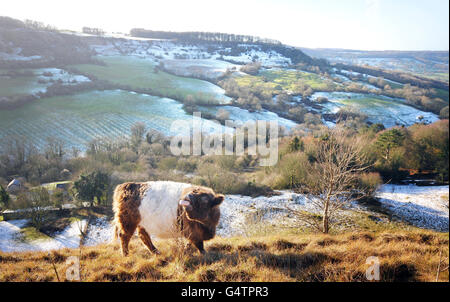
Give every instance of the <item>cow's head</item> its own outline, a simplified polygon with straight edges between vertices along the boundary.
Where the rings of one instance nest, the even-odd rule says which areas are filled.
[[[224,196],[220,194],[216,194],[211,190],[204,188],[195,188],[185,193],[179,203],[185,210],[187,218],[191,220],[199,222],[203,224],[216,225],[218,222],[220,215],[219,205],[224,201]]]

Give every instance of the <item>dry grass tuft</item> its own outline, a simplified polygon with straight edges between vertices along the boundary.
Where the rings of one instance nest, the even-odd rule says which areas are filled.
[[[243,252],[247,252],[255,250],[260,250],[264,251],[268,248],[266,244],[265,243],[257,242],[251,242],[250,244],[244,245],[240,245],[237,247],[238,251]]]
[[[306,244],[294,243],[286,240],[280,239],[281,240],[277,240],[273,245],[276,249],[282,251],[290,249],[292,249],[296,251],[301,251],[308,245]]]
[[[207,253],[202,255],[183,240],[159,240],[155,242],[162,255],[153,255],[134,237],[130,245],[130,254],[127,258],[121,256],[118,243],[114,243],[79,249],[65,249],[52,252],[0,253],[0,281],[57,281],[55,269],[63,282],[68,265],[65,261],[72,256],[80,256],[80,269],[81,281],[121,282],[150,281],[190,281],[194,282],[233,281],[278,281],[282,282],[305,281],[321,282],[326,281],[349,281],[353,282],[366,281],[365,272],[369,266],[365,263],[369,256],[379,257],[381,279],[388,282],[419,281],[435,281],[440,251],[443,251],[444,267],[448,266],[448,233],[439,233],[421,230],[389,232],[385,230],[381,233],[364,231],[334,235],[310,234],[291,234],[254,237],[216,238],[206,244]],[[439,280],[448,282],[449,278],[448,271],[439,274]]]

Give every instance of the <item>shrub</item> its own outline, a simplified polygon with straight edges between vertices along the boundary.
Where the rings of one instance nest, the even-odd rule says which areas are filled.
[[[174,170],[177,166],[177,161],[178,161],[176,157],[169,157],[165,158],[162,158],[159,163],[157,167],[163,170]]]
[[[253,62],[248,64],[247,64],[241,67],[240,70],[241,71],[248,74],[253,75],[257,75],[261,67],[261,63],[259,62]]]
[[[45,188],[40,187],[27,192],[23,192],[18,195],[15,203],[14,204],[14,209],[27,209],[27,218],[29,218],[32,226],[39,230],[43,227],[45,220],[46,220],[48,211],[45,209],[51,205],[50,196],[48,192]]]
[[[366,196],[373,197],[375,193],[378,188],[383,182],[381,177],[379,173],[375,172],[370,172],[372,173],[365,173],[360,175],[358,179],[358,181],[357,188],[363,192]]]
[[[96,171],[86,175],[81,175],[79,179],[74,183],[73,189],[76,199],[89,202],[92,207],[96,201],[99,205],[102,201],[106,202],[110,183],[109,175],[100,171]]]
[[[309,162],[307,154],[301,152],[297,152],[284,155],[279,161],[277,168],[279,176],[276,180],[276,183],[273,183],[272,186],[277,189],[294,189],[299,187],[304,184],[308,176],[308,172]]]
[[[316,99],[316,103],[317,102],[321,104],[326,103],[329,101],[328,98],[324,97],[319,97]]]
[[[51,201],[53,206],[61,210],[63,205],[64,199],[64,191],[60,189],[56,189],[51,196]]]
[[[339,110],[337,114],[340,120],[357,119],[364,121],[367,119],[367,115],[366,115],[356,108],[352,106],[348,105],[341,108]]]
[[[445,106],[447,107],[442,108],[439,115],[441,119],[449,119],[449,106]]]
[[[187,173],[191,173],[195,171],[197,167],[197,164],[195,160],[191,159],[180,159],[176,164],[176,169]]]
[[[237,158],[234,164],[234,167],[239,170],[241,170],[241,171],[254,165],[255,165],[255,161],[251,155],[246,154]]]
[[[223,169],[229,171],[233,171],[237,169],[241,170],[248,167],[249,166],[251,162],[251,158],[250,158],[246,156],[237,158],[236,156],[218,156],[215,160],[221,169]]]
[[[226,170],[220,169],[216,163],[203,163],[198,167],[197,172],[198,176],[194,179],[193,183],[200,185],[210,187],[216,192],[226,194],[239,194],[251,196],[263,195],[272,190],[264,185],[258,185],[254,182],[250,182],[243,176]]]

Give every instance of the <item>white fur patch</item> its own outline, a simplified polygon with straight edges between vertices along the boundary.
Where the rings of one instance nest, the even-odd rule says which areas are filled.
[[[144,195],[139,210],[141,217],[141,221],[139,225],[145,229],[149,235],[153,235],[159,238],[173,238],[178,236],[176,229],[177,209],[181,194],[184,189],[191,186],[190,184],[165,181],[156,181],[154,182],[147,182],[149,189]]]
[[[179,203],[179,205],[184,206],[189,206],[190,204],[190,202],[185,200],[180,200]]]

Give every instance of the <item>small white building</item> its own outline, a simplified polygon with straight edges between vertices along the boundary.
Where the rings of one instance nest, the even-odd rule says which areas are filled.
[[[8,193],[15,193],[21,190],[22,186],[21,182],[17,179],[13,179],[8,185],[6,190],[7,190]]]

